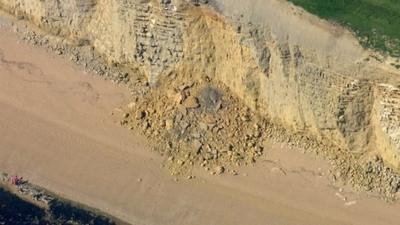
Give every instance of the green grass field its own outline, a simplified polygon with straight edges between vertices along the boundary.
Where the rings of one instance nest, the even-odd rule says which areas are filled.
[[[322,18],[329,20],[334,21],[351,29],[358,35],[361,43],[364,47],[372,48],[396,57],[400,57],[400,0],[289,0],[289,1]]]

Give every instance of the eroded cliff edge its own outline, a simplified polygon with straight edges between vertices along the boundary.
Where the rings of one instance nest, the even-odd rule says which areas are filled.
[[[399,72],[377,60],[374,54],[363,49],[350,32],[314,17],[284,1],[270,0],[237,1],[229,0],[201,1],[192,2],[181,0],[67,0],[63,1],[43,0],[0,0],[0,8],[20,18],[25,18],[46,32],[81,48],[88,48],[99,54],[111,66],[130,68],[146,76],[151,86],[157,87],[170,73],[178,73],[193,80],[207,78],[221,81],[254,111],[295,133],[300,133],[337,146],[355,154],[368,156],[378,154],[389,165],[395,168],[400,166],[400,104]]]

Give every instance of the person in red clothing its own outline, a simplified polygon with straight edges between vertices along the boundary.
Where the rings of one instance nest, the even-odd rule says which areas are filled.
[[[15,186],[22,184],[22,182],[23,178],[21,177],[16,176],[12,176],[10,179],[12,185],[17,185]]]

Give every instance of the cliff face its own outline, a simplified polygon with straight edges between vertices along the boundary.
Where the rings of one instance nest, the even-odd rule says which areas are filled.
[[[400,167],[400,118],[400,94],[398,72],[377,61],[361,48],[355,38],[345,30],[322,21],[283,1],[275,0],[262,0],[240,1],[226,0],[204,1],[208,4],[201,4],[180,0],[67,0],[63,1],[43,0],[0,0],[0,8],[17,16],[26,18],[46,32],[65,39],[79,46],[90,46],[111,64],[132,67],[145,74],[154,86],[165,76],[173,72],[177,72],[192,79],[207,77],[221,81],[225,84],[252,109],[291,130],[331,142],[350,151],[365,153],[378,153],[387,162],[396,168]]]

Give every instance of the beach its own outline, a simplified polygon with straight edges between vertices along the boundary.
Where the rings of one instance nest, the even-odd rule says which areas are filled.
[[[397,216],[400,206],[397,202],[389,204],[375,197],[353,192],[350,188],[333,186],[328,176],[328,167],[323,160],[291,150],[284,144],[270,144],[266,158],[253,166],[238,168],[239,174],[235,176],[231,175],[211,176],[200,168],[194,171],[195,179],[176,178],[160,165],[166,160],[151,150],[151,143],[133,131],[120,126],[118,118],[119,108],[130,100],[128,87],[116,84],[85,72],[67,60],[41,49],[22,43],[10,29],[3,26],[0,30],[0,170],[23,177],[33,183],[56,193],[63,197],[96,208],[135,225],[178,224],[243,224],[294,225],[383,224],[398,224]]]

